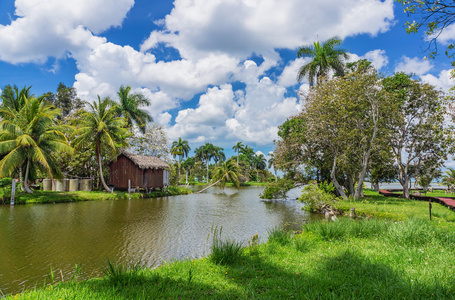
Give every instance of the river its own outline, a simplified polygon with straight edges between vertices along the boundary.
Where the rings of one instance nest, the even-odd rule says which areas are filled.
[[[62,276],[66,281],[74,273],[76,264],[81,265],[85,278],[102,275],[102,270],[106,265],[106,258],[118,263],[127,264],[139,263],[146,266],[154,267],[166,261],[205,256],[208,252],[210,242],[207,238],[211,230],[212,225],[222,227],[224,236],[245,242],[257,232],[264,242],[267,237],[267,231],[276,226],[289,226],[299,229],[303,220],[311,217],[300,209],[302,204],[295,200],[263,201],[258,196],[263,187],[249,187],[238,190],[234,188],[212,188],[201,194],[136,200],[98,201],[71,203],[5,206],[0,206],[0,289],[3,294],[16,293],[24,289],[43,284],[52,268],[56,280],[60,280]]]

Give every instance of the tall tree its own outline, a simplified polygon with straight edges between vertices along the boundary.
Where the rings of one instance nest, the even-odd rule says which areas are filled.
[[[215,162],[215,166],[217,166],[219,160],[220,161],[224,161],[226,159],[225,155],[223,151],[224,149],[220,147],[216,146],[214,146],[213,153],[213,158]]]
[[[258,183],[259,181],[259,170],[264,170],[266,167],[267,163],[266,159],[263,154],[258,154],[260,155],[255,154],[253,158],[252,164],[256,170],[256,179]]]
[[[52,97],[53,103],[56,107],[61,109],[61,117],[64,118],[73,111],[79,109],[83,107],[83,103],[81,99],[77,97],[77,93],[75,87],[67,87],[64,83],[60,82],[57,88],[57,93]]]
[[[131,90],[132,89],[129,85],[125,87],[121,86],[118,92],[119,102],[117,108],[118,115],[122,115],[126,120],[128,126],[131,130],[134,122],[138,126],[141,132],[144,133],[146,128],[145,126],[147,122],[153,121],[153,119],[148,112],[139,108],[145,106],[150,106],[150,101],[141,94],[139,93],[132,93]]]
[[[191,149],[187,140],[182,140],[182,138],[179,138],[178,141],[174,141],[172,144],[170,151],[171,154],[174,158],[178,156],[179,157],[178,174],[179,179],[180,177],[180,170],[182,159],[188,156],[188,154]]]
[[[337,74],[344,75],[344,63],[343,59],[348,59],[349,57],[346,50],[338,47],[343,42],[339,37],[334,37],[320,44],[319,40],[311,45],[306,45],[299,48],[296,57],[311,58],[311,61],[301,67],[297,77],[300,82],[304,77],[308,76],[310,86],[314,86],[314,79],[316,76],[316,82],[319,83],[322,78],[328,75],[329,70],[334,70]]]
[[[244,146],[242,142],[236,142],[238,143],[231,148],[236,152],[237,152],[237,166],[239,163],[239,158],[240,150],[241,152]]]
[[[214,154],[214,145],[210,143],[206,143],[205,145],[199,146],[201,147],[195,149],[196,158],[205,161],[206,167],[206,183],[208,183],[209,177],[209,163]]]
[[[112,105],[112,101],[108,98],[101,99],[98,95],[98,102],[94,101],[93,103],[87,103],[88,109],[87,111],[82,111],[78,120],[78,135],[74,141],[75,148],[81,148],[85,145],[90,144],[95,150],[95,155],[98,163],[101,181],[106,191],[110,192],[111,191],[105,182],[102,167],[102,151],[104,147],[115,152],[119,146],[126,146],[125,140],[128,130],[124,128],[125,124],[124,119],[117,116],[118,110],[117,105]]]
[[[273,168],[275,176],[275,181],[277,181],[277,173],[275,165],[275,161],[274,154],[272,151],[271,153],[269,153],[270,158],[269,159],[267,162],[268,162],[268,169]]]
[[[29,193],[33,193],[28,186],[28,179],[32,169],[39,170],[50,175],[52,177],[62,177],[54,156],[61,152],[72,154],[74,149],[69,144],[63,133],[63,128],[55,124],[55,119],[61,111],[35,97],[26,98],[24,94],[22,107],[18,110],[2,107],[0,110],[0,115],[4,118],[0,124],[0,154],[5,155],[0,162],[0,173],[2,177],[11,175],[15,170],[21,169],[25,163],[24,188]]]
[[[129,151],[136,154],[143,155],[154,156],[162,159],[169,163],[170,163],[169,158],[170,151],[166,134],[163,127],[157,123],[151,122],[146,125],[145,134],[134,132],[133,131],[133,135],[127,141],[130,146]]]
[[[389,144],[391,147],[397,170],[398,179],[403,188],[403,193],[404,197],[409,198],[410,194],[409,188],[410,174],[410,169],[413,165],[416,169],[414,173],[419,174],[422,167],[428,168],[429,167],[436,169],[442,165],[447,156],[449,148],[449,142],[448,133],[445,127],[444,121],[446,114],[446,105],[443,98],[440,93],[431,85],[422,83],[403,73],[398,73],[388,77],[383,80],[384,89],[387,93],[387,97],[397,104],[398,108],[396,116],[391,119],[390,128]]]

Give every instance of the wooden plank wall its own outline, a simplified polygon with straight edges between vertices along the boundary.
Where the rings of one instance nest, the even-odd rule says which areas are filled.
[[[128,179],[131,179],[131,187],[152,188],[160,188],[164,187],[163,178],[164,174],[163,170],[149,170],[151,169],[145,171],[136,166],[130,159],[122,155],[118,157],[117,161],[112,163],[110,167],[110,184],[114,185],[116,189],[121,189],[123,190],[128,188]],[[144,183],[144,175],[146,175],[146,179]]]

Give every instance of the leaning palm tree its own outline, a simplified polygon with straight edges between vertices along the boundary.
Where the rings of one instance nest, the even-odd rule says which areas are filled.
[[[234,149],[235,152],[237,152],[237,165],[239,165],[239,156],[240,152],[244,147],[243,143],[241,142],[236,142],[238,143],[231,148]]]
[[[179,159],[178,172],[178,176],[180,179],[180,172],[181,162],[183,158],[188,157],[188,154],[191,149],[187,140],[182,140],[182,138],[179,138],[179,140],[173,142],[170,151],[171,154],[175,159],[178,155]]]
[[[28,180],[31,170],[39,170],[50,175],[57,178],[62,176],[55,159],[55,154],[61,152],[72,154],[74,150],[69,144],[63,133],[64,129],[63,126],[57,126],[55,122],[56,118],[61,112],[57,109],[36,98],[23,96],[23,101],[22,106],[19,110],[1,107],[0,114],[4,117],[0,124],[0,155],[5,155],[0,162],[0,173],[2,177],[9,176],[16,170],[19,169],[25,164],[25,172],[23,185],[26,192],[32,193],[28,185]]]
[[[313,45],[308,45],[300,47],[297,53],[297,57],[307,57],[312,58],[312,60],[300,68],[297,79],[301,81],[304,77],[308,76],[310,86],[314,86],[314,78],[316,77],[317,83],[328,74],[329,70],[334,70],[337,74],[344,75],[344,63],[343,59],[348,59],[349,57],[346,50],[338,47],[342,41],[339,37],[334,37],[321,44],[319,42],[314,42]]]
[[[129,85],[125,87],[121,86],[118,92],[119,100],[119,104],[117,107],[118,116],[122,115],[126,120],[128,128],[132,129],[133,122],[137,125],[142,133],[145,133],[146,126],[145,126],[147,122],[151,122],[153,119],[148,112],[147,112],[139,108],[142,106],[149,106],[151,102],[140,93],[131,93],[131,88]]]
[[[79,126],[77,136],[74,141],[75,148],[80,148],[88,144],[95,148],[95,153],[98,164],[102,183],[107,192],[111,192],[104,179],[102,167],[102,149],[106,147],[111,150],[116,151],[118,146],[126,146],[125,139],[128,131],[125,127],[125,122],[123,118],[117,116],[118,107],[116,105],[112,105],[112,101],[108,98],[101,99],[98,95],[98,102],[86,103],[88,107],[88,110],[82,112],[77,122]]]
[[[240,183],[238,178],[240,170],[238,166],[236,165],[234,160],[230,159],[227,161],[221,161],[219,165],[215,168],[213,176],[214,183],[200,191],[197,193],[200,193],[215,185],[219,183],[223,190],[227,182],[232,182],[239,189]]]

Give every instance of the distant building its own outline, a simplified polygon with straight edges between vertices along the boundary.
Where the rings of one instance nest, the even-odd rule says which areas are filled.
[[[131,188],[140,188],[146,190],[161,189],[169,185],[169,165],[165,162],[157,157],[149,156],[137,155],[124,151],[119,154],[116,160],[110,163],[110,178],[109,183],[114,186],[116,190],[128,190],[128,180],[131,180]]]

